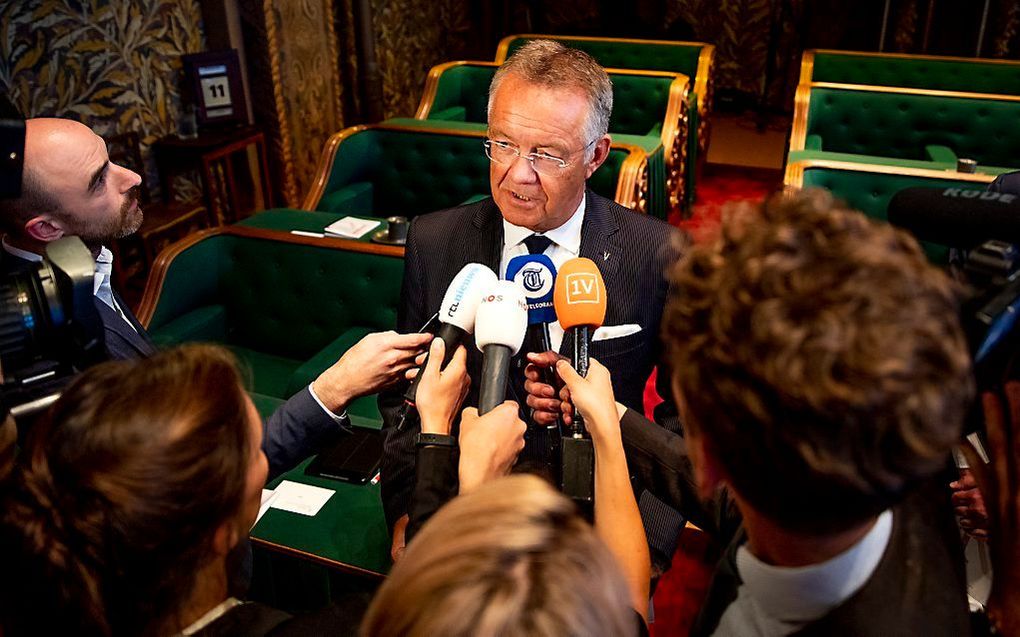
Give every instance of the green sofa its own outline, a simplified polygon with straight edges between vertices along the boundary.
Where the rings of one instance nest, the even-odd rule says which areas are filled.
[[[371,217],[405,216],[409,218],[425,213],[477,200],[490,195],[489,162],[483,149],[484,132],[465,128],[464,124],[440,121],[399,120],[380,124],[348,128],[330,137],[321,156],[316,178],[302,205],[305,210]],[[639,147],[621,142],[613,144],[609,157],[588,182],[595,192],[631,207],[647,207],[648,169],[646,155]]]
[[[819,187],[827,189],[856,209],[875,219],[886,220],[889,201],[896,192],[909,187],[949,187],[978,188],[985,186],[995,178],[988,175],[959,173],[954,171],[915,169],[820,160],[799,161],[788,165],[785,173],[784,184],[791,187]],[[923,243],[924,247],[932,262],[946,263],[947,248],[939,244]]]
[[[548,34],[517,34],[504,37],[498,45],[495,62],[502,65],[506,58],[529,40],[538,39],[552,39],[587,53],[607,68],[675,72],[694,79],[690,100],[688,160],[693,167],[702,158],[706,158],[710,132],[710,119],[714,86],[712,76],[715,47],[711,44],[696,42],[554,35]],[[695,180],[692,170],[687,179],[687,206],[694,201]]]
[[[367,333],[395,328],[403,268],[402,249],[339,239],[316,239],[249,227],[231,226],[200,232],[168,248],[158,259],[148,283],[138,316],[159,346],[201,341],[226,345],[250,373],[250,390],[261,413],[269,413],[283,400],[301,390]],[[356,400],[348,410],[355,425],[379,428],[382,422],[373,396]]]
[[[650,213],[665,219],[668,211],[680,209],[686,203],[685,186],[687,177],[694,167],[687,162],[688,78],[677,73],[607,69],[613,84],[614,103],[609,130],[615,140],[640,147],[649,156],[650,188]],[[488,87],[499,65],[492,62],[455,61],[435,66],[430,71],[423,96],[414,119],[454,122],[463,129],[486,131]],[[390,122],[412,125],[407,119],[397,119]]]
[[[815,159],[889,165],[905,168],[934,169],[955,169],[958,157],[977,160],[979,172],[995,175],[1020,165],[1020,132],[1015,125],[1020,119],[1020,96],[982,96],[936,91],[814,83],[798,86],[788,162]]]
[[[993,59],[950,57],[829,50],[806,50],[802,58],[800,84],[818,82],[925,89],[1007,95],[1020,95],[1020,61]]]

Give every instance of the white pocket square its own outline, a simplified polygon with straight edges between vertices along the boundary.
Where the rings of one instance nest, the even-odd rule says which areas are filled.
[[[625,324],[613,326],[603,326],[596,329],[592,337],[592,342],[603,341],[625,337],[640,332],[642,328],[637,324]]]

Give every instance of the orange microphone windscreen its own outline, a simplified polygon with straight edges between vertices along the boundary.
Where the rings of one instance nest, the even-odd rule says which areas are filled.
[[[554,305],[557,317],[561,325],[565,330],[580,326],[599,327],[604,322],[607,304],[605,283],[594,261],[586,258],[574,258],[564,263],[557,273],[554,290]]]

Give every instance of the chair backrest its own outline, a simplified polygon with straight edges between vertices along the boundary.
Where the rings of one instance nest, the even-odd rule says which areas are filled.
[[[294,359],[308,358],[350,327],[362,327],[377,331],[394,328],[403,272],[402,250],[342,239],[312,239],[269,230],[232,226],[205,231],[172,246],[160,256],[153,271],[139,315],[153,333],[183,315],[214,306],[221,309],[226,321],[220,332],[223,342],[251,348],[263,353]]]
[[[303,204],[304,209],[383,217],[397,214],[409,217],[454,206],[490,194],[489,161],[483,150],[484,131],[475,129],[432,129],[386,124],[349,128],[331,137],[321,158],[317,177]],[[614,143],[608,160],[588,182],[596,193],[621,201],[625,205],[636,205],[641,178],[640,172],[647,167],[643,151],[631,145]]]
[[[828,50],[806,50],[802,58],[801,83],[816,82],[883,86],[1012,95],[1020,95],[1020,62],[1012,60],[932,56]]]
[[[1020,97],[878,87],[816,83],[799,86],[790,149],[804,149],[806,137],[818,135],[824,151],[920,160],[926,159],[925,148],[930,145],[946,146],[958,156],[974,159],[980,164],[995,166],[1014,166],[1020,159],[1020,129],[1015,125],[1020,119]]]
[[[614,105],[609,127],[610,133],[659,136],[666,123],[671,97],[677,92],[677,99],[686,99],[690,79],[679,74],[656,71],[638,71],[612,68],[606,70],[613,84]],[[487,106],[489,85],[499,65],[491,62],[456,61],[435,66],[429,73],[424,94],[416,114],[417,119],[434,119],[482,123],[487,123]],[[675,81],[682,85],[679,90],[672,90]]]
[[[787,167],[784,182],[787,186],[825,188],[854,208],[875,219],[886,220],[889,202],[893,195],[903,189],[913,187],[957,187],[972,188],[981,187],[993,181],[994,177],[987,175],[962,173],[951,171],[899,168],[819,160],[793,162]],[[942,263],[946,261],[947,247],[927,242],[924,246],[933,262]]]

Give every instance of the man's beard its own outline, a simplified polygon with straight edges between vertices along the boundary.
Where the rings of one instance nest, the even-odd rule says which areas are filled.
[[[118,215],[113,219],[99,222],[90,220],[86,221],[75,220],[70,233],[76,235],[94,252],[98,251],[100,246],[108,246],[114,241],[131,235],[139,229],[143,220],[143,214],[140,207],[132,207],[139,201],[140,187],[136,186],[127,191]]]

